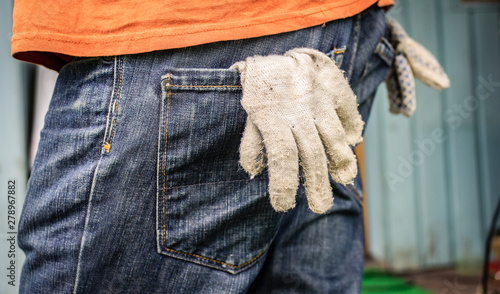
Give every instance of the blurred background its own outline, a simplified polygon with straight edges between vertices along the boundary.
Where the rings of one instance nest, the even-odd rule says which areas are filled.
[[[386,91],[383,85],[379,88],[366,134],[364,146],[365,160],[365,200],[367,235],[367,252],[380,265],[395,272],[433,271],[452,268],[457,275],[481,275],[487,235],[500,192],[500,74],[499,1],[419,0],[399,0],[389,14],[404,26],[409,35],[430,50],[442,64],[451,81],[451,88],[440,92],[424,86],[420,81],[416,81],[417,109],[411,118],[390,114]],[[474,293],[473,287],[448,286],[445,280],[440,280],[442,293]],[[450,278],[448,284],[457,282]]]
[[[379,88],[363,146],[358,148],[365,179],[366,252],[371,266],[414,282],[413,276],[429,272],[432,277],[443,271],[452,275],[440,279],[430,293],[475,293],[477,286],[463,284],[455,278],[467,276],[475,277],[471,283],[478,283],[481,272],[487,234],[500,193],[500,3],[494,0],[473,1],[447,0],[397,0],[389,14],[404,26],[411,37],[424,45],[438,58],[450,78],[451,88],[441,92],[429,88],[416,81],[417,110],[411,118],[390,114],[385,85]],[[16,181],[16,225],[22,205],[27,179],[38,141],[39,133],[57,75],[54,71],[18,62],[10,57],[10,39],[12,35],[12,0],[5,0],[0,3],[0,183],[2,194],[7,195],[9,181]],[[8,239],[12,233],[7,221],[8,204],[6,196],[0,202],[0,293],[15,293],[23,258],[21,251],[17,247],[15,259],[15,286],[9,285],[8,268],[12,259],[6,253],[11,249]],[[374,288],[364,287],[364,293],[374,293]],[[376,293],[411,293],[385,290]],[[500,258],[493,253],[492,262]]]
[[[416,81],[417,109],[411,119],[389,114],[385,88],[380,86],[365,141],[367,210],[369,233],[369,251],[375,259],[384,261],[387,266],[394,269],[426,268],[447,265],[454,265],[464,270],[475,271],[482,260],[485,238],[500,192],[500,63],[499,10],[498,2],[445,0],[437,1],[429,0],[409,1],[400,0],[391,13],[406,29],[409,35],[429,49],[441,63],[450,78],[451,87],[441,92],[429,88]]]

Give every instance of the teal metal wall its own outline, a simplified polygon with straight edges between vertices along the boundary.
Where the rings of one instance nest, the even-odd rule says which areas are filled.
[[[27,109],[26,66],[10,58],[10,39],[12,35],[12,1],[0,1],[0,151],[0,262],[0,293],[5,294],[18,293],[19,275],[24,258],[23,254],[17,246],[17,240],[12,241],[13,233],[17,231],[17,226],[24,197],[27,178],[27,132]],[[9,192],[8,181],[15,181],[15,209],[9,206]],[[11,279],[11,268],[15,269],[14,279]],[[12,268],[11,262],[16,262]],[[10,214],[13,210],[16,214]],[[10,221],[15,220],[15,224]],[[11,245],[15,245],[13,250]]]
[[[427,47],[441,62],[451,81],[451,88],[441,92],[428,88],[417,81],[417,110],[411,119],[390,114],[384,85],[379,88],[372,117],[368,124],[365,146],[367,170],[367,191],[370,250],[374,258],[383,262],[392,269],[399,270],[454,265],[464,270],[477,271],[483,255],[484,240],[500,190],[500,80],[499,4],[484,4],[466,5],[457,0],[400,0],[391,13],[407,30],[412,37]]]

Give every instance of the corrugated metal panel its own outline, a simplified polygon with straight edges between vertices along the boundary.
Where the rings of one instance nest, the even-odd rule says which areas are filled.
[[[367,184],[368,207],[371,254],[394,269],[420,268],[456,264],[465,269],[475,269],[481,260],[487,228],[500,191],[500,156],[496,151],[500,142],[500,80],[499,19],[498,4],[467,6],[456,0],[427,0],[413,1],[400,1],[391,14],[404,26],[412,37],[423,44],[438,57],[449,75],[452,87],[446,91],[438,92],[417,82],[418,109],[411,119],[389,114],[385,88],[381,87],[377,96],[373,116],[369,122],[366,140]]]

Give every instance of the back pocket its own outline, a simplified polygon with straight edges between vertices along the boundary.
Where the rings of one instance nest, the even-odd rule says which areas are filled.
[[[162,78],[162,103],[158,151],[157,206],[157,243],[159,253],[236,274],[254,265],[265,253],[277,231],[281,216],[271,208],[267,191],[267,177],[262,175],[251,180],[239,165],[239,145],[246,118],[246,114],[240,104],[241,92],[239,74],[236,70],[220,69],[170,69]]]

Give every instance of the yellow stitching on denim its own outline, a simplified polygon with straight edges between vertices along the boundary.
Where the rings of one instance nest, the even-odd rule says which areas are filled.
[[[166,168],[167,146],[168,135],[169,117],[171,97],[171,93],[172,94],[169,88],[168,88],[167,97],[167,107],[166,112],[165,129],[166,127],[165,134],[165,139],[163,169],[163,193],[162,198],[163,206],[162,210],[163,214],[163,234],[164,244],[166,244],[166,221],[165,216],[166,204],[165,199],[166,195],[166,188],[165,184],[166,180]],[[170,86],[171,79],[169,74],[167,74],[168,83],[168,87]]]
[[[120,94],[121,86],[122,82],[123,66],[123,60],[124,59],[120,58],[120,70],[119,81],[116,98],[114,111],[112,129],[109,141],[104,143],[102,147],[106,149],[107,153],[109,153],[111,148],[111,144],[113,139],[116,123],[117,115],[117,111]]]
[[[242,86],[240,85],[169,85],[173,87],[186,88],[242,88]]]
[[[346,49],[347,48],[342,48],[340,49],[334,48],[334,52],[335,54],[344,53]]]
[[[109,154],[109,152],[111,147],[110,143],[106,142],[103,144],[103,149],[104,147]]]
[[[213,262],[227,266],[234,268],[240,268],[245,266],[251,263],[257,259],[264,254],[266,250],[264,250],[261,252],[256,256],[250,260],[240,265],[233,265],[223,262],[213,259],[205,257],[200,255],[184,252],[178,251],[168,248],[164,245],[165,250],[184,255],[191,256],[204,259]]]

